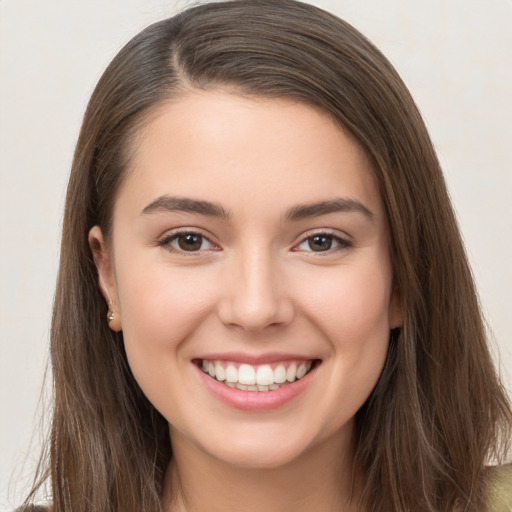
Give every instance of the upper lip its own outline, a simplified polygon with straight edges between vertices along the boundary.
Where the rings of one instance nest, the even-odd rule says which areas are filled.
[[[221,353],[211,353],[205,354],[197,358],[198,359],[212,361],[216,360],[223,361],[227,361],[245,363],[253,365],[258,365],[286,361],[306,361],[316,359],[316,358],[291,353],[277,352],[270,352],[259,354],[250,354],[242,352],[225,352]]]

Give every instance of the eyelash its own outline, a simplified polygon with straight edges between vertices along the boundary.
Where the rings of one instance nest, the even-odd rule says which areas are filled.
[[[182,230],[165,237],[158,242],[158,245],[164,248],[170,252],[175,253],[187,255],[194,255],[200,253],[205,250],[212,250],[210,249],[201,249],[197,250],[189,251],[172,246],[172,243],[179,241],[180,238],[188,235],[197,236],[201,241],[201,246],[205,241],[216,248],[213,250],[219,250],[216,245],[207,237],[201,233],[196,231],[190,230]]]
[[[302,251],[298,248],[304,244],[308,244],[310,250],[312,240],[316,238],[328,238],[331,242],[331,246],[322,251],[306,250],[304,251],[319,254],[329,254],[353,247],[353,243],[351,241],[336,235],[330,232],[317,232],[308,235],[302,239],[300,243],[293,247],[292,251]],[[157,244],[172,253],[184,254],[191,256],[199,254],[206,250],[211,250],[213,249],[201,249],[189,251],[185,249],[173,247],[173,242],[178,242],[180,238],[188,235],[197,236],[200,240],[202,246],[205,241],[214,247],[215,252],[219,250],[218,246],[207,237],[196,231],[189,231],[186,230],[177,232],[165,237],[158,242]],[[338,246],[332,247],[333,242]]]
[[[295,246],[294,251],[300,251],[299,247],[304,244],[308,244],[311,250],[311,241],[316,238],[326,238],[331,240],[331,244],[338,244],[334,247],[331,246],[323,251],[319,251],[307,250],[305,251],[321,255],[324,254],[332,254],[332,253],[348,249],[353,247],[353,242],[345,238],[343,238],[331,232],[325,231],[323,232],[318,232],[312,233],[302,239],[302,240],[299,244]]]

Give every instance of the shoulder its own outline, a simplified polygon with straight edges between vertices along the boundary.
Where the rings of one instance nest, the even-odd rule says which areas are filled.
[[[29,505],[25,505],[15,510],[14,512],[51,512],[51,508],[47,506]]]
[[[512,464],[491,468],[490,467],[488,475],[489,481],[489,503],[488,512],[512,512]]]

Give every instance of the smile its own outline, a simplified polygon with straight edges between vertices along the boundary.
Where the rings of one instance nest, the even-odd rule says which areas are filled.
[[[301,361],[289,361],[270,364],[254,365],[249,364],[218,360],[208,360],[204,359],[200,362],[200,366],[203,372],[228,387],[245,391],[260,392],[274,391],[295,382],[308,374],[314,365],[315,360]]]

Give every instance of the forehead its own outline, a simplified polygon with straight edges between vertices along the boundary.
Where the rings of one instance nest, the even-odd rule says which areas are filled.
[[[257,97],[248,97],[223,91],[193,91],[158,107],[138,134],[135,142],[126,180],[119,194],[119,200],[123,203],[123,197],[141,208],[162,194],[194,196],[200,199],[231,202],[230,207],[247,209],[255,200],[273,210],[277,207],[287,208],[296,203],[326,200],[336,196],[347,196],[372,205],[374,209],[381,209],[381,203],[372,169],[364,152],[353,138],[320,109],[288,99],[272,99]]]

